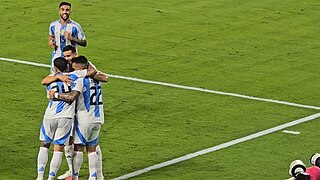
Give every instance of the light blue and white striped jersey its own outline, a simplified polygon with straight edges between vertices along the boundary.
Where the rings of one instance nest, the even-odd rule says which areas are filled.
[[[76,116],[79,123],[99,123],[103,124],[104,122],[104,113],[103,100],[102,93],[101,82],[95,80],[87,77],[82,79],[82,89],[78,89],[74,88],[73,90],[76,90],[80,92],[80,95],[77,100],[77,105],[76,110],[77,108]],[[77,86],[77,87],[81,87],[81,86]]]
[[[71,45],[71,41],[65,38],[64,33],[66,31],[68,31],[71,35],[71,36],[81,40],[85,40],[86,38],[80,24],[70,19],[67,25],[61,25],[60,20],[52,21],[49,27],[49,36],[53,36],[55,44],[58,45],[57,49],[54,50],[52,54],[52,62],[55,58],[59,57],[63,57],[63,48],[68,45]],[[77,44],[73,44],[76,48],[77,51]]]
[[[75,114],[76,102],[76,101],[71,102],[73,103],[69,103],[62,101],[50,100],[46,110],[45,113],[44,118],[48,119],[52,119],[64,117],[73,118]],[[66,93],[70,92],[75,88],[79,89],[79,87],[77,87],[77,81],[78,81],[84,77],[86,73],[86,69],[85,71],[76,71],[69,74],[69,78],[73,79],[73,84],[69,85],[65,83],[60,81],[54,82],[50,84],[46,87],[47,92],[48,92],[52,89],[59,93]],[[83,84],[79,84],[80,87]]]

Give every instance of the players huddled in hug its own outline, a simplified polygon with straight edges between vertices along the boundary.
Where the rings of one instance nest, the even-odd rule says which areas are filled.
[[[49,29],[49,46],[54,48],[51,73],[42,80],[42,84],[46,86],[49,103],[45,112],[42,124],[40,130],[40,146],[37,163],[38,163],[37,169],[38,175],[37,180],[42,180],[44,177],[45,168],[48,161],[48,152],[52,141],[54,145],[53,156],[51,160],[48,179],[55,179],[61,163],[64,150],[69,169],[65,173],[58,177],[58,179],[78,179],[80,170],[83,160],[83,149],[87,148],[89,168],[89,180],[104,179],[102,168],[102,153],[98,143],[100,130],[101,126],[104,122],[104,111],[101,82],[108,82],[108,77],[105,73],[98,71],[96,67],[84,56],[78,56],[76,45],[86,46],[86,40],[80,25],[69,19],[71,11],[71,4],[68,2],[60,2],[59,9],[60,20],[51,23]]]

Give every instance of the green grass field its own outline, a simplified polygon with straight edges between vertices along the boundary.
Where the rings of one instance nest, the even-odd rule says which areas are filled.
[[[316,106],[320,106],[318,91],[320,87],[319,58],[320,37],[319,30],[320,2],[313,0],[298,1],[254,0],[243,1],[237,0],[171,0],[155,1],[140,0],[128,1],[118,0],[104,1],[100,0],[84,1],[71,0],[73,12],[71,18],[81,24],[88,41],[88,47],[79,47],[79,53],[86,56],[102,71],[106,73],[240,94]],[[320,112],[317,110],[290,106],[241,98],[175,88],[120,79],[110,78],[109,82],[103,85],[106,120],[101,132],[100,142],[103,152],[104,175],[106,179],[112,179],[147,167],[214,146]],[[265,179],[284,179],[288,177],[288,167],[292,160],[301,159],[309,166],[309,157],[316,152],[320,152],[320,144],[317,139],[320,135],[319,129],[320,125],[319,118],[286,129],[302,132],[298,135],[287,134],[280,131],[198,157],[140,175],[131,179],[244,179],[248,180]],[[39,147],[39,130],[43,114],[47,104],[45,89],[40,82],[49,72],[49,68],[39,67],[9,62],[0,61],[0,75],[1,79],[0,94],[0,137],[0,179],[36,179],[37,154]],[[16,1],[0,0],[0,35],[0,57],[29,61],[46,64],[50,64],[51,50],[47,44],[49,22],[58,19],[58,5],[61,1]],[[86,160],[80,173],[83,180],[88,177],[88,168]],[[63,173],[67,166],[64,160],[58,174]]]

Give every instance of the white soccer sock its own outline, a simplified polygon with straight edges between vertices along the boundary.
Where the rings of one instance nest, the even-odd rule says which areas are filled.
[[[97,177],[103,177],[102,166],[102,153],[101,149],[99,145],[96,146],[96,151],[98,158],[97,174]]]
[[[48,179],[49,180],[54,180],[55,177],[53,177],[49,176]]]
[[[73,163],[73,169],[74,167],[73,172],[74,173],[73,176],[75,178],[77,178],[79,176],[79,172],[83,161],[83,152],[77,151],[74,152]]]
[[[68,164],[69,170],[70,171],[72,171],[72,166],[73,152],[73,145],[69,145],[64,147],[65,152],[65,156]]]
[[[43,179],[45,168],[46,165],[48,160],[48,148],[42,147],[40,147],[38,155],[37,164],[38,162],[38,179],[41,180]]]
[[[97,175],[97,169],[98,161],[98,157],[96,152],[93,152],[88,154],[89,171],[90,174],[89,175],[89,180],[94,179],[96,179]]]
[[[50,167],[49,175],[49,179],[54,179],[54,177],[55,177],[58,170],[61,164],[63,152],[58,151],[54,151],[53,156],[51,160]]]

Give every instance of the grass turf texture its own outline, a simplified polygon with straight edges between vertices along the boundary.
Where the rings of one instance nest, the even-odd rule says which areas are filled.
[[[286,134],[281,132],[277,132],[251,141],[236,145],[232,147],[183,162],[144,174],[132,179],[153,179],[154,176],[157,179],[224,179],[228,180],[237,179],[246,179],[250,180],[261,179],[283,179],[288,178],[287,171],[288,173],[289,162],[300,158],[307,166],[311,166],[309,159],[312,154],[319,151],[319,147],[311,144],[316,144],[313,138],[318,136],[319,119],[310,122],[296,126],[288,129],[293,130],[298,130],[302,133],[299,136]]]
[[[70,17],[82,25],[88,40],[88,47],[80,49],[80,54],[86,55],[101,70],[109,73],[237,93],[319,106],[317,90],[319,89],[318,56],[317,50],[319,45],[318,26],[319,2],[315,1],[227,1],[163,1],[159,2],[137,1],[96,1],[87,2],[83,1],[71,1],[74,13]],[[105,164],[106,177],[111,178],[189,153],[209,147],[296,119],[315,113],[316,111],[201,93],[112,79],[108,85],[104,85],[107,116],[102,138]],[[1,62],[2,87],[0,116],[3,123],[2,140],[1,149],[6,148],[10,155],[0,154],[6,163],[1,163],[0,167],[3,177],[19,179],[31,179],[35,177],[38,129],[46,105],[44,90],[39,81],[48,73],[48,69]],[[57,7],[60,1],[6,1],[0,0],[1,16],[0,57],[20,59],[49,64],[51,51],[47,46],[48,23],[58,18]],[[272,179],[285,178],[290,161],[296,157],[305,160],[317,149],[318,145],[309,141],[299,141],[300,145],[309,147],[312,151],[298,148],[288,151],[294,146],[288,140],[273,146],[268,146],[277,138],[310,139],[318,136],[305,131],[306,135],[292,136],[277,134],[248,142],[258,145],[241,145],[195,159],[190,161],[201,161],[199,167],[207,166],[209,162],[200,160],[208,158],[210,162],[216,162],[226,168],[232,168],[234,161],[227,161],[228,154],[236,153],[240,161],[256,161],[249,158],[253,151],[260,154],[255,167],[249,170],[244,167],[228,171],[209,167],[203,170],[204,177],[212,177],[215,173],[231,177],[240,172],[245,173],[252,179],[257,176],[249,174],[253,170],[258,171],[265,167],[257,162],[276,163],[273,169],[267,170],[266,175],[277,171]],[[177,172],[167,177],[179,179],[185,171],[183,163],[168,168],[177,168]],[[161,170],[150,173],[154,179],[166,177]],[[280,159],[268,157],[276,149],[282,154]],[[12,83],[21,82],[21,78],[24,82],[12,88]],[[88,170],[82,169],[85,176]],[[259,179],[266,177],[262,173]]]

